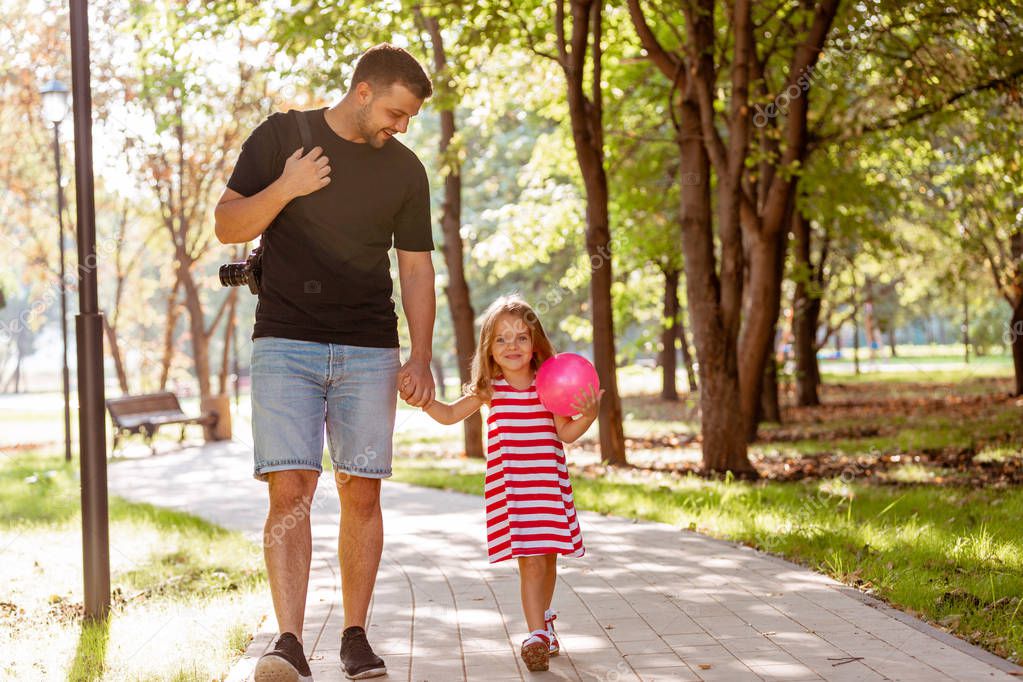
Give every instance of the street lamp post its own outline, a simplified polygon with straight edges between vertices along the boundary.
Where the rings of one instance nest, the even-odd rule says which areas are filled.
[[[76,318],[77,357],[83,544],[84,610],[86,619],[103,619],[110,610],[109,522],[107,481],[103,357],[103,317],[98,305],[96,237],[92,142],[92,121],[87,0],[70,0],[71,69],[72,73],[77,221],[77,240],[79,275],[79,314]]]
[[[56,174],[56,191],[58,228],[61,318],[62,360],[62,373],[64,410],[65,460],[71,461],[70,404],[67,329],[67,285],[65,277],[65,232],[63,223],[64,201],[62,182],[60,145],[60,124],[68,113],[69,97],[69,90],[60,80],[51,80],[40,89],[44,117],[52,123],[54,136],[53,145]]]

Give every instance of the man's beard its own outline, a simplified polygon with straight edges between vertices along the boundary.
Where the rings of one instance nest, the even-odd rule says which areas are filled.
[[[374,148],[381,148],[386,142],[388,138],[380,139],[379,134],[380,130],[373,130],[370,124],[370,105],[365,105],[358,109],[356,115],[356,125],[361,137]]]

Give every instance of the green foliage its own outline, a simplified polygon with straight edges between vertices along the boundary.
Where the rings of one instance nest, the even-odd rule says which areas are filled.
[[[430,70],[437,91],[405,139],[427,165],[438,216],[444,176],[459,171],[464,182],[462,224],[470,289],[477,312],[499,294],[517,289],[539,305],[560,349],[587,343],[589,269],[583,237],[585,211],[555,39],[553,3],[418,3],[408,0],[284,3],[232,0],[218,3],[102,2],[92,5],[99,239],[106,247],[121,242],[127,295],[117,298],[112,254],[100,270],[102,303],[109,316],[120,312],[119,336],[132,339],[129,362],[132,388],[153,388],[160,370],[176,247],[165,231],[166,220],[188,220],[197,246],[211,247],[211,208],[244,135],[270,111],[327,104],[345,91],[356,59],[368,46],[386,40],[407,46]],[[983,0],[958,0],[940,5],[872,0],[842,4],[812,81],[810,97],[811,154],[804,163],[773,170],[800,177],[800,206],[813,221],[815,257],[827,240],[824,323],[842,321],[857,302],[872,298],[877,323],[906,330],[933,316],[958,321],[964,297],[977,313],[974,337],[988,344],[997,337],[991,297],[1013,298],[1019,265],[1010,245],[1018,232],[1021,189],[1019,82],[1005,76],[1019,72],[1023,27],[1018,7]],[[616,334],[621,362],[657,351],[665,271],[682,267],[678,212],[680,183],[671,87],[644,56],[625,6],[603,7],[604,150],[609,178]],[[19,5],[3,8],[4,30],[24,37],[0,53],[5,74],[0,127],[9,150],[1,156],[0,231],[20,244],[3,274],[9,314],[17,315],[45,292],[53,278],[55,252],[48,128],[40,121],[35,81],[56,69],[67,78],[66,10],[51,3],[43,21]],[[754,37],[764,74],[750,85],[753,107],[775,105],[791,60],[812,16],[805,2],[753,3]],[[669,50],[688,50],[684,15],[678,3],[644,0],[657,36]],[[730,45],[728,14],[718,2],[715,17],[719,123],[728,115]],[[783,109],[775,122],[753,132],[779,144],[777,149],[755,143],[745,163],[752,183],[785,152]],[[195,269],[205,305],[213,310],[223,295],[215,282],[214,266],[232,252],[201,248]],[[180,320],[173,330],[172,378],[188,378],[187,338]],[[444,156],[438,149],[437,111],[453,107],[459,132]],[[436,355],[452,357],[448,317],[443,309],[438,317]],[[429,27],[435,20],[444,39],[447,67],[436,70]],[[32,332],[57,324],[52,307],[32,323]],[[19,352],[13,342],[7,350],[1,380],[8,378]],[[241,329],[250,324],[255,301],[242,295]],[[786,293],[809,274],[790,266]],[[20,343],[26,356],[36,350],[27,335]],[[210,347],[215,366],[220,358],[219,337]],[[182,124],[186,144],[178,150],[177,125]],[[446,276],[438,253],[439,285]],[[242,364],[249,348],[242,332]]]
[[[1011,313],[1004,300],[985,297],[979,310],[975,309],[971,315],[969,331],[970,344],[978,355],[983,356],[996,351],[1005,351],[1008,345],[1007,322],[1011,317]]]

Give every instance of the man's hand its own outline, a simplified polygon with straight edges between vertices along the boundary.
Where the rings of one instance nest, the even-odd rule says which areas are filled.
[[[322,147],[316,146],[303,156],[301,148],[297,149],[286,161],[282,174],[278,181],[283,192],[291,198],[308,195],[326,186],[330,181],[329,175],[331,170],[328,158],[322,154]]]
[[[399,371],[397,383],[401,397],[412,407],[424,407],[433,402],[435,395],[435,388],[434,379],[428,363],[417,358],[410,358]]]

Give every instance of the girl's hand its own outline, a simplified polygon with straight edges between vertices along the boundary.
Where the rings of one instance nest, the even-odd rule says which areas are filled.
[[[402,400],[408,401],[411,396],[411,377],[407,375],[403,375],[398,388],[399,394]]]
[[[591,421],[597,418],[600,399],[605,392],[602,388],[597,394],[591,384],[587,389],[581,390],[572,404],[572,408],[585,418]]]

